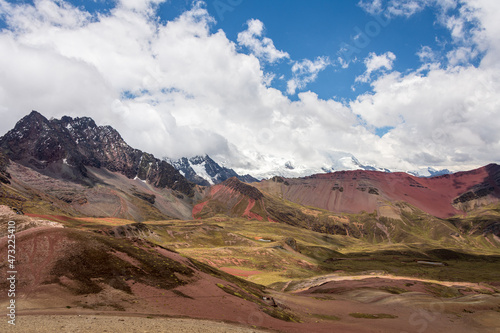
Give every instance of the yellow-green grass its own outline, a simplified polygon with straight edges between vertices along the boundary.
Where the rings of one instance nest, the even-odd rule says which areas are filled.
[[[247,280],[266,285],[293,280],[299,280],[340,271],[344,274],[358,274],[368,271],[380,271],[395,275],[450,281],[466,281],[470,282],[499,281],[494,272],[500,271],[500,248],[482,235],[463,235],[460,240],[452,239],[449,233],[457,231],[457,227],[447,221],[435,218],[408,206],[401,220],[378,218],[375,213],[344,214],[352,224],[365,225],[364,234],[359,238],[341,235],[328,235],[288,224],[228,217],[223,215],[218,215],[202,220],[183,221],[179,220],[149,221],[144,223],[153,236],[140,235],[157,244],[174,249],[184,255],[215,266],[261,271],[261,274],[249,276]],[[114,218],[83,218],[71,217],[62,221],[66,226],[87,229],[102,229],[135,223],[131,220]],[[378,222],[393,227],[392,239],[385,239],[372,231]],[[440,257],[428,252],[434,249],[446,249],[454,253],[468,253],[472,256]],[[435,267],[418,264],[416,260],[436,261],[443,262],[446,266]],[[308,214],[333,217],[332,213],[307,207]],[[292,250],[284,241],[292,237],[297,243],[298,251]],[[470,218],[496,215],[494,207]],[[462,219],[463,223],[470,223],[469,219]],[[258,238],[271,241],[264,242]]]

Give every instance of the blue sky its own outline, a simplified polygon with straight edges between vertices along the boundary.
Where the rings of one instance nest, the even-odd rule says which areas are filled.
[[[420,169],[428,166],[461,170],[500,161],[500,143],[497,89],[500,82],[499,35],[495,14],[500,14],[500,5],[495,0],[371,0],[351,1],[169,0],[64,1],[60,0],[12,1],[0,0],[0,88],[1,132],[9,130],[20,117],[35,109],[48,116],[92,116],[98,123],[116,126],[129,144],[160,156],[176,157],[208,154],[242,172],[264,174],[291,161],[299,175],[339,165],[338,160],[353,154],[363,163],[398,170]]]
[[[451,48],[438,42],[450,40],[450,32],[440,25],[436,24],[436,13],[431,9],[427,9],[416,15],[409,18],[396,17],[389,18],[365,12],[355,1],[333,1],[323,0],[303,1],[299,0],[283,1],[263,1],[235,0],[236,5],[230,5],[231,1],[207,1],[206,8],[216,21],[212,28],[214,30],[222,29],[230,40],[236,41],[238,33],[245,29],[247,20],[257,19],[265,23],[265,35],[272,39],[277,49],[284,50],[290,54],[290,58],[295,60],[312,59],[318,56],[327,56],[333,61],[344,55],[341,51],[341,46],[345,43],[357,47],[354,38],[361,31],[366,34],[366,30],[378,25],[381,31],[374,36],[369,36],[368,46],[359,48],[359,53],[354,54],[358,59],[349,70],[343,70],[337,66],[331,66],[319,75],[317,80],[306,87],[315,92],[322,98],[328,99],[336,96],[340,98],[353,99],[360,93],[370,88],[366,85],[355,85],[356,91],[351,91],[355,78],[365,71],[362,61],[370,52],[383,53],[390,51],[397,52],[398,58],[394,65],[395,69],[401,71],[418,68],[421,64],[417,53],[423,45],[431,45],[445,53]],[[190,7],[190,2],[181,0],[163,4],[160,8],[159,15],[166,20],[175,18]],[[279,63],[264,67],[270,71],[275,71],[287,77],[290,73],[290,61],[285,60]],[[275,82],[274,86],[285,91],[287,86],[280,82]],[[383,28],[377,20],[377,16],[384,22],[389,22]],[[243,48],[242,52],[249,52]]]
[[[394,63],[394,69],[402,72],[416,69],[422,65],[416,53],[425,45],[431,46],[444,54],[450,50],[450,31],[436,23],[436,12],[429,8],[411,17],[394,17],[388,18],[383,15],[367,13],[356,1],[302,0],[273,1],[225,0],[205,1],[204,6],[214,20],[210,31],[222,29],[229,39],[236,42],[239,33],[245,29],[248,20],[257,19],[264,23],[266,37],[271,38],[277,50],[285,50],[291,58],[272,64],[263,63],[263,69],[284,76],[284,80],[275,80],[271,86],[286,92],[286,80],[290,75],[292,60],[313,59],[319,56],[327,56],[333,63],[339,57],[345,57],[348,53],[343,53],[341,49],[344,42],[360,51],[353,54],[353,63],[348,70],[344,70],[336,64],[330,66],[319,74],[317,79],[302,90],[312,90],[325,100],[334,97],[341,99],[354,99],[361,93],[370,90],[369,84],[355,84],[355,78],[364,72],[363,60],[371,51],[378,54],[390,51],[397,53],[397,59]],[[159,4],[155,14],[163,24],[175,19],[192,7],[193,0],[170,0]],[[67,1],[92,13],[109,13],[116,5],[116,1],[98,0],[91,1],[73,0]],[[354,39],[361,31],[364,34],[358,45]],[[245,53],[251,53],[244,47],[239,50]],[[289,97],[295,101],[298,97],[294,94]],[[24,0],[26,4],[34,1]]]

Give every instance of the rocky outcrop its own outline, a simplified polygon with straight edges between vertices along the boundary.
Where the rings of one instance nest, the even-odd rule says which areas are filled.
[[[293,238],[292,237],[288,237],[284,239],[283,242],[295,251],[297,252],[301,252],[300,251],[298,247],[297,241]]]

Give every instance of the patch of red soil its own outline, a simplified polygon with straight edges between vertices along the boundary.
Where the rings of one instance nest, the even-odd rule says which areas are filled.
[[[263,219],[263,217],[259,215],[252,212],[251,211],[248,215],[249,218],[252,219],[257,219],[258,221],[262,221]]]
[[[218,184],[220,185],[215,185],[211,187],[210,188],[210,196],[213,196],[217,194],[220,190],[226,189],[226,187],[222,185]]]
[[[55,262],[62,257],[64,249],[69,245],[75,243],[66,237],[66,229],[61,228],[43,227],[39,228],[32,228],[16,233],[16,255],[15,270],[18,272],[17,277],[17,292],[25,297],[29,296],[46,283]],[[3,237],[0,241],[0,250],[7,247],[7,237]],[[1,281],[5,281],[7,274],[7,270],[2,270],[0,274]],[[8,253],[6,249],[3,253]],[[8,256],[5,256],[5,262]]]
[[[193,219],[196,218],[196,215],[199,214],[208,202],[209,201],[204,201],[206,202],[203,202],[194,206],[192,210],[192,215]]]
[[[242,216],[245,216],[249,218],[250,219],[256,219],[260,221],[264,220],[263,219],[263,217],[257,214],[250,211],[255,205],[256,201],[253,199],[249,198],[248,201],[249,201],[247,206]]]
[[[227,267],[220,267],[219,269],[223,271],[232,275],[244,277],[248,277],[254,275],[260,274],[264,272],[258,271],[250,271],[233,268]]]
[[[251,199],[248,199],[248,204],[243,214],[243,216],[248,216],[250,214],[250,210],[255,206],[255,200]]]

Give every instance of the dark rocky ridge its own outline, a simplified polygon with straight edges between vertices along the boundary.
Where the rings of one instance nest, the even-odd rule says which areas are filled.
[[[233,177],[222,183],[222,184],[227,187],[249,198],[257,201],[261,199],[265,196],[258,189],[250,185],[244,183],[239,180],[235,177]]]
[[[453,201],[453,204],[467,203],[467,202],[479,199],[498,192],[498,188],[500,187],[500,169],[498,165],[494,164],[490,164],[484,167],[488,173],[488,177],[484,179],[484,181],[473,186],[466,192],[462,194]]]
[[[92,119],[87,117],[73,118],[65,116],[60,119],[53,119],[49,120],[35,110],[28,115],[21,119],[12,130],[0,139],[0,150],[12,160],[41,172],[49,174],[53,173],[62,174],[61,170],[65,171],[65,177],[75,181],[89,183],[89,179],[87,167],[104,168],[113,172],[118,172],[131,179],[137,177],[150,183],[159,188],[171,188],[192,197],[194,184],[190,183],[171,165],[165,161],[159,160],[152,155],[133,148],[127,144],[116,130],[109,126],[97,126]]]
[[[10,176],[8,172],[6,170],[8,164],[8,160],[0,151],[0,183],[2,183],[9,184],[10,182],[9,177],[10,179]]]

